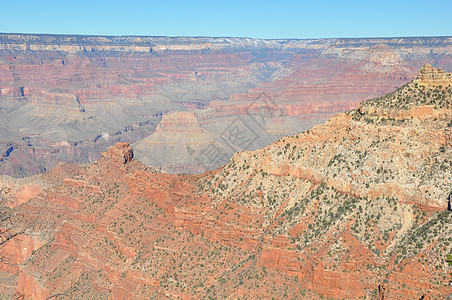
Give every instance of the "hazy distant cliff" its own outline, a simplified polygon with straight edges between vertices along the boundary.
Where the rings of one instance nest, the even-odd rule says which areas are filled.
[[[66,35],[24,34],[0,33],[0,49],[15,51],[58,51],[71,53],[83,51],[139,52],[172,51],[222,50],[241,51],[245,49],[252,50],[263,50],[267,49],[288,50],[306,49],[315,50],[323,50],[330,47],[341,48],[361,48],[384,44],[390,47],[408,48],[419,47],[436,47],[438,53],[445,52],[441,48],[449,48],[452,38],[448,37],[370,38],[324,39],[270,39],[272,40],[234,37],[156,37],[134,36],[100,36]]]
[[[205,162],[206,147],[216,143],[222,149],[220,155],[229,158],[235,151],[262,147],[285,135],[296,133],[328,119],[332,114],[355,108],[360,100],[380,96],[406,83],[424,63],[441,66],[448,72],[452,67],[452,37],[424,38],[277,40],[264,40],[245,38],[131,37],[50,35],[0,34],[0,174],[23,176],[38,173],[53,166],[60,161],[77,163],[97,160],[105,149],[118,141],[137,143],[137,158],[156,167],[172,172],[198,172],[220,166],[220,161],[199,168],[199,161]],[[186,111],[192,112],[195,118],[191,121],[201,127],[206,139],[192,148],[197,139],[190,131],[184,132],[185,148],[189,150],[182,160],[170,145],[157,146],[147,141],[156,139],[152,136],[163,115]],[[231,140],[222,141],[223,133],[238,119],[254,134],[253,141],[245,145]],[[158,134],[161,141],[170,141],[173,127],[167,127]],[[256,124],[253,114],[262,117],[262,124]]]

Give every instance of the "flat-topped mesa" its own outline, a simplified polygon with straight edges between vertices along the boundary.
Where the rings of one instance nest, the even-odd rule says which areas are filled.
[[[429,64],[425,64],[419,69],[418,76],[412,82],[427,87],[433,87],[440,86],[447,87],[451,85],[452,81],[452,73],[445,73],[441,68],[437,68],[433,67]]]
[[[110,147],[107,151],[102,153],[102,157],[107,160],[113,161],[122,164],[126,164],[132,160],[134,155],[133,150],[129,143],[118,142],[114,146]]]
[[[441,69],[435,68],[428,64],[426,64],[420,68],[418,75],[410,82],[406,84],[394,92],[378,98],[368,100],[359,104],[358,108],[358,112],[362,115],[386,118],[392,118],[401,119],[405,118],[416,117],[424,119],[429,118],[450,118],[452,107],[452,73],[446,73]]]

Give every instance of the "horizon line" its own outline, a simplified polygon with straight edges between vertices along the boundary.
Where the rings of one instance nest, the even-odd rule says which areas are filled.
[[[184,35],[143,35],[127,34],[123,35],[105,34],[90,34],[68,33],[33,33],[29,32],[25,33],[15,32],[0,32],[0,35],[24,35],[47,36],[63,36],[86,37],[134,37],[157,38],[167,38],[171,39],[182,38],[200,38],[198,39],[207,38],[213,39],[230,38],[244,39],[263,40],[273,41],[282,40],[331,40],[338,39],[342,40],[353,39],[390,39],[405,38],[403,39],[412,38],[452,38],[452,35],[443,35],[413,36],[409,35],[405,36],[371,36],[349,37],[327,37],[305,38],[292,38],[288,37],[284,38],[262,38],[242,36],[222,36]]]

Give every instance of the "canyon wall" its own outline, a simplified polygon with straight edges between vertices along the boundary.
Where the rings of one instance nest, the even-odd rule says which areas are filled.
[[[48,172],[25,179],[1,178],[0,199],[6,200],[11,218],[6,224],[12,233],[27,229],[0,251],[7,268],[0,269],[0,293],[11,297],[42,299],[63,293],[68,298],[132,298],[136,299],[163,298],[239,298],[363,299],[447,299],[452,293],[452,214],[451,210],[452,170],[452,75],[425,64],[413,80],[390,94],[360,103],[359,109],[335,115],[327,122],[295,135],[284,137],[262,149],[236,153],[229,162],[220,168],[200,175],[169,175],[138,162],[129,143],[119,143],[104,152],[97,162],[80,166],[61,163]],[[156,148],[165,130],[175,135],[187,131],[197,138],[186,142],[193,147],[203,142],[207,134],[193,112],[179,112],[164,116],[148,143]]]
[[[215,144],[222,150],[220,155],[228,159],[238,150],[252,150],[263,147],[285,135],[296,133],[323,122],[336,113],[356,108],[360,100],[381,96],[406,83],[424,63],[441,66],[447,71],[452,69],[452,39],[448,37],[427,38],[281,40],[264,40],[243,38],[131,37],[4,34],[0,38],[0,174],[27,176],[48,170],[59,162],[84,163],[99,159],[102,151],[119,141],[134,143],[138,150],[136,154],[139,160],[168,172],[196,173],[217,168],[226,161],[213,162],[204,155]],[[152,136],[163,115],[177,112],[193,112],[200,126],[212,138],[210,142],[189,152],[181,160],[169,145],[156,148],[142,139],[157,139]],[[224,135],[237,121],[241,124],[239,128],[251,142],[247,143],[224,139]],[[186,149],[197,137],[189,131],[184,133]],[[172,128],[157,133],[159,139],[171,140]]]

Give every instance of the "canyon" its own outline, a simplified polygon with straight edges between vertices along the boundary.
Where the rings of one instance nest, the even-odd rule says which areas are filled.
[[[357,108],[336,114],[323,123],[302,132],[280,138],[273,143],[254,151],[239,151],[222,167],[199,175],[169,174],[141,163],[132,149],[139,146],[120,141],[104,152],[95,162],[80,165],[61,162],[44,173],[25,178],[1,177],[2,215],[9,216],[0,229],[8,234],[22,233],[1,247],[0,291],[6,298],[27,299],[43,299],[57,295],[63,299],[235,298],[370,299],[446,299],[452,295],[452,133],[452,74],[425,63],[411,80],[390,93],[356,104]],[[196,152],[214,130],[204,130],[201,111],[181,111],[163,115],[153,134],[142,140],[155,150],[167,139],[177,152],[187,143]],[[228,105],[220,102],[215,114],[229,116]],[[177,145],[182,132],[188,132],[192,138]],[[289,115],[300,116],[287,110],[277,118],[283,121]],[[219,139],[218,147],[229,147],[227,139]],[[164,162],[182,168],[182,160]],[[284,88],[280,94],[289,99],[292,92]],[[249,93],[235,96],[228,101],[249,97]],[[234,114],[244,107],[234,102]],[[249,122],[256,122],[252,114],[247,114]],[[280,109],[266,103],[272,112]],[[262,102],[269,101],[263,94]]]
[[[226,163],[236,151],[260,149],[284,136],[294,134],[326,121],[335,114],[356,108],[360,101],[381,96],[407,83],[424,63],[452,70],[452,41],[451,37],[284,40],[265,40],[245,38],[135,37],[15,34],[1,33],[0,38],[0,174],[23,177],[41,173],[54,167],[61,162],[80,164],[97,161],[102,153],[117,142],[128,142],[134,146],[136,159],[166,173],[196,174],[215,169]],[[181,137],[182,143],[174,143],[174,136]],[[233,135],[240,132],[241,138]]]

